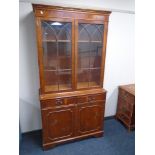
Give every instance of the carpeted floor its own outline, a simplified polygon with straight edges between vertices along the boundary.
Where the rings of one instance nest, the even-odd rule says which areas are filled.
[[[59,145],[52,149],[46,150],[48,151],[43,151],[41,144],[41,133],[40,131],[36,131],[31,133],[27,133],[22,135],[22,139],[20,147],[20,155],[134,155],[135,153],[135,133],[134,131],[130,132],[128,132],[126,128],[119,122],[114,119],[110,119],[105,121],[105,128],[104,126],[105,132],[104,137],[98,138],[91,138],[83,140],[65,144]]]

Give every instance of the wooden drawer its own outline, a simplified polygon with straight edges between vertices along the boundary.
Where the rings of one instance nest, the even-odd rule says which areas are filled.
[[[126,115],[130,120],[132,116],[132,111],[127,110],[129,109],[123,108],[121,110],[122,114]]]
[[[76,98],[72,97],[68,98],[59,98],[47,100],[41,101],[41,108],[48,108],[56,106],[60,106],[64,105],[75,104],[76,102]]]
[[[106,94],[97,94],[93,95],[89,95],[81,96],[77,98],[77,103],[82,103],[89,102],[93,102],[103,100],[105,100],[106,96]]]
[[[133,103],[129,102],[125,102],[124,106],[125,108],[126,109],[131,112],[133,111],[133,105],[134,107]]]
[[[118,116],[121,121],[126,125],[129,126],[131,122],[131,121],[127,116],[122,113],[119,113]]]
[[[119,96],[125,100],[125,101],[129,103],[134,104],[135,100],[135,97],[129,93],[121,89],[119,91]]]
[[[127,102],[124,98],[120,97],[119,98],[118,102],[119,106],[119,110],[124,109],[128,110],[128,111],[132,112],[133,110],[134,105],[130,102]]]

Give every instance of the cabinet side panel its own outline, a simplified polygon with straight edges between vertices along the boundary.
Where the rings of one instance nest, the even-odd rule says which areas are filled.
[[[107,37],[108,31],[108,22],[104,22],[104,26],[103,37],[104,35],[103,39],[103,43],[102,56],[101,67],[100,82],[100,86],[103,87],[104,75],[105,64],[106,52]]]
[[[36,17],[35,20],[36,27],[36,31],[37,37],[36,35],[37,39],[37,43],[38,55],[38,63],[39,69],[40,83],[40,89],[41,93],[44,93],[44,82],[43,78],[44,80],[43,73],[43,58],[42,47],[41,32],[41,25],[40,18]]]

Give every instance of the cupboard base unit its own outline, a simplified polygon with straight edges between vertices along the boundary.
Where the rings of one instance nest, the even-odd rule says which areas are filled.
[[[97,90],[95,95],[94,90],[80,91],[72,92],[70,96],[67,96],[67,93],[64,93],[62,98],[60,93],[48,95],[40,95],[41,107],[42,118],[43,136],[43,148],[46,149],[53,147],[58,144],[74,140],[76,140],[92,136],[96,137],[100,137],[102,136],[104,132],[103,127],[105,103],[106,95],[106,91],[101,89]]]
[[[118,104],[117,108],[116,119],[121,121],[128,129],[129,131],[135,128],[135,85],[133,84],[129,84],[131,85],[124,85],[119,87]]]

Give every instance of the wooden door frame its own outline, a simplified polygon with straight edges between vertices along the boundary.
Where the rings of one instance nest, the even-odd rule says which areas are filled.
[[[98,88],[102,88],[103,86],[104,74],[105,64],[106,50],[107,34],[108,26],[108,22],[107,22],[103,20],[86,19],[75,19],[75,89],[78,90],[93,89]],[[83,23],[98,24],[103,24],[104,28],[103,32],[103,36],[102,47],[103,45],[102,52],[101,62],[100,77],[100,86],[93,87],[87,88],[83,88],[77,89],[77,77],[78,73],[77,75],[78,65],[78,34],[79,36],[78,31],[78,25],[79,23]]]
[[[37,40],[38,56],[39,71],[40,81],[40,93],[42,94],[46,93],[45,90],[45,86],[44,69],[43,56],[43,52],[42,35],[42,30],[41,23],[44,19],[44,21],[49,21],[66,22],[70,22],[72,25],[72,30],[71,28],[72,35],[71,40],[72,38],[71,47],[71,51],[72,71],[71,75],[72,79],[72,86],[71,90],[74,90],[75,88],[75,81],[74,74],[75,76],[74,70],[75,66],[74,65],[74,58],[75,60],[74,51],[74,28],[75,30],[74,25],[74,19],[70,18],[61,18],[55,17],[57,18],[53,17],[52,18],[46,17],[36,17],[36,28]],[[49,91],[48,93],[50,93]]]
[[[103,37],[103,41],[102,45],[103,43],[102,54],[101,68],[100,79],[100,86],[103,87],[104,77],[105,70],[105,66],[106,52],[107,40],[108,26],[108,21],[104,21],[104,26]]]

